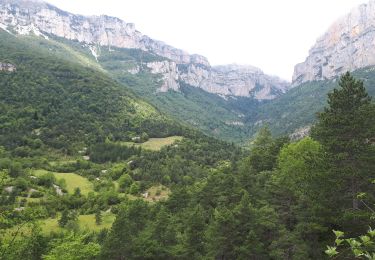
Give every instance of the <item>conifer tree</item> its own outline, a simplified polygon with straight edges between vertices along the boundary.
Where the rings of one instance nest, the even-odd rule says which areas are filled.
[[[98,208],[95,213],[95,221],[97,225],[101,225],[102,223],[102,215],[100,209]]]
[[[357,80],[348,72],[340,78],[339,84],[340,88],[335,90],[328,95],[328,105],[323,112],[318,115],[318,122],[312,130],[312,136],[325,146],[331,158],[333,165],[333,175],[341,185],[340,193],[344,200],[344,204],[349,204],[352,209],[359,210],[359,203],[357,199],[357,193],[366,191],[366,187],[369,183],[369,179],[375,167],[375,153],[374,146],[371,140],[375,137],[375,111],[374,106],[363,84],[363,81]]]

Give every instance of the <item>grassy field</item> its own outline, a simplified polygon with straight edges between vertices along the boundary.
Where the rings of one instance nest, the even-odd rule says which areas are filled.
[[[102,213],[102,224],[98,226],[95,222],[95,216],[94,214],[86,215],[80,215],[78,218],[78,222],[80,229],[85,230],[95,231],[99,231],[105,228],[111,228],[112,225],[115,219],[115,215],[111,213]],[[41,224],[42,229],[43,233],[48,234],[53,231],[54,232],[63,231],[64,229],[59,226],[58,223],[58,219],[60,218],[53,218],[55,219],[50,218],[43,221]]]
[[[65,179],[67,192],[72,194],[77,187],[81,189],[81,194],[86,195],[90,192],[94,191],[93,190],[93,184],[85,178],[77,174],[73,173],[61,173],[51,172],[55,177],[58,180]],[[36,176],[40,175],[39,176],[44,174],[49,173],[49,171],[43,170],[36,170],[32,173]]]
[[[166,187],[162,185],[158,185],[156,186],[152,186],[145,192],[148,193],[147,199],[145,196],[144,199],[149,202],[153,202],[161,200],[166,200],[168,197],[170,193],[170,190]]]
[[[179,141],[183,139],[183,137],[179,136],[170,136],[172,137],[160,138],[151,138],[147,141],[143,143],[123,142],[121,143],[125,145],[133,146],[133,145],[138,147],[139,146],[147,150],[158,151],[162,148],[169,145],[172,145],[174,142]]]
[[[50,161],[49,164],[51,166],[64,165],[74,163],[78,160],[76,159],[66,159],[66,160]]]

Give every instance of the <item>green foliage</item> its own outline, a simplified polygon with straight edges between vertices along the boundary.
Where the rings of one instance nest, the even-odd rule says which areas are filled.
[[[129,174],[126,174],[122,175],[118,181],[120,190],[122,191],[126,191],[132,186],[133,182],[133,180]]]
[[[76,228],[75,224],[77,221],[78,217],[77,212],[74,211],[64,210],[61,215],[60,219],[59,219],[58,223],[60,227],[65,227],[69,225],[71,229],[72,228],[74,229]]]
[[[63,238],[52,241],[50,247],[51,245],[52,250],[43,256],[43,260],[85,260],[85,259],[89,260],[93,259],[99,255],[100,251],[100,245],[94,242],[86,242],[88,235],[71,233],[70,234],[63,237]]]
[[[92,161],[101,163],[110,161],[115,162],[129,159],[131,156],[140,154],[140,149],[133,146],[129,147],[124,145],[112,143],[99,143],[101,144],[97,144],[90,148],[89,152],[90,156],[90,158]]]
[[[99,207],[96,211],[95,216],[95,222],[97,225],[101,225],[102,223],[102,215],[100,210]]]
[[[19,228],[16,232],[9,240],[5,237],[1,240],[0,247],[0,259],[7,259],[12,260],[25,259],[36,260],[41,259],[42,254],[46,252],[47,247],[48,239],[41,234],[41,230],[39,226],[31,222]],[[24,227],[29,225],[29,231],[24,233]]]
[[[273,170],[276,164],[276,159],[281,148],[284,144],[288,142],[288,138],[283,138],[273,139],[270,131],[268,127],[265,127],[260,130],[254,142],[249,159],[249,164],[252,169],[256,172],[267,171]]]
[[[320,181],[327,172],[326,154],[321,144],[308,137],[294,143],[290,144],[281,149],[278,160],[278,165],[279,171],[277,171],[274,177],[274,181],[288,189],[299,196],[301,196],[310,192],[317,191],[322,188]]]
[[[148,204],[141,200],[134,200],[136,201],[131,201],[121,207],[107,239],[104,244],[101,253],[102,259],[115,259],[134,258],[134,250],[136,250],[135,242],[135,238],[145,227],[146,221],[149,213],[148,208]]]
[[[356,258],[367,259],[371,260],[375,259],[375,245],[374,241],[375,237],[375,233],[370,227],[366,234],[362,235],[357,238],[344,238],[344,232],[338,231],[333,231],[336,237],[334,246],[327,246],[327,250],[324,251],[330,258],[335,257],[338,255],[343,258],[344,257],[348,257],[353,256]],[[350,253],[346,252],[345,248],[350,249]]]
[[[241,126],[230,124],[239,121],[239,115],[243,114],[244,110],[250,110],[258,106],[258,102],[247,98],[240,98],[225,100],[217,95],[206,92],[198,88],[189,86],[180,81],[181,88],[179,92],[170,91],[166,93],[159,93],[158,89],[161,85],[160,76],[151,74],[144,65],[143,62],[148,61],[156,61],[165,60],[165,58],[139,50],[115,48],[109,52],[103,49],[103,55],[99,59],[100,64],[115,78],[130,88],[137,94],[142,97],[162,111],[168,114],[172,117],[187,124],[196,126],[207,134],[216,136],[230,141],[243,142],[248,138],[248,127]],[[138,67],[139,71],[137,74],[133,74],[124,72]],[[179,65],[182,70],[184,65]]]
[[[140,191],[140,186],[138,182],[133,182],[130,187],[129,189],[129,193],[133,195],[137,195]]]
[[[339,85],[341,89],[336,89],[328,95],[328,106],[318,117],[318,122],[312,131],[313,137],[321,143],[329,153],[331,160],[335,167],[332,169],[335,173],[335,178],[340,179],[341,185],[340,184],[341,196],[345,200],[341,202],[344,207],[348,208],[349,201],[347,199],[351,197],[351,207],[355,210],[359,209],[359,202],[356,195],[360,192],[365,192],[369,190],[369,184],[368,180],[371,176],[375,167],[375,150],[370,140],[375,136],[375,106],[368,95],[362,81],[354,79],[351,74],[347,73],[340,79]]]
[[[48,187],[52,187],[56,180],[55,175],[54,177],[53,173],[48,172],[42,175],[39,175],[37,181],[39,186],[40,185]]]
[[[181,92],[159,93],[160,79],[141,65],[138,75],[125,72],[139,65],[139,60],[156,61],[161,57],[139,50],[102,48],[99,64],[94,61],[86,47],[79,43],[53,38],[49,41],[0,33],[0,60],[8,60],[17,66],[16,73],[0,73],[0,133],[0,254],[6,259],[159,259],[324,259],[324,248],[330,241],[332,227],[346,232],[335,231],[335,244],[325,252],[334,257],[373,257],[373,229],[365,234],[363,228],[373,224],[369,210],[375,196],[371,187],[374,159],[374,107],[360,82],[346,75],[339,81],[342,88],[329,94],[328,107],[321,113],[310,137],[291,143],[286,137],[273,138],[270,132],[289,132],[298,126],[313,122],[313,113],[325,104],[323,96],[335,84],[324,82],[307,83],[274,101],[252,102],[244,98],[226,100],[182,84]],[[126,85],[162,110],[173,115],[178,119],[196,126],[211,134],[232,140],[243,141],[268,121],[271,128],[261,128],[249,151],[201,134],[165,117],[156,109],[130,92]],[[37,219],[42,225],[42,230],[29,228]],[[53,183],[67,190],[63,195],[57,193]],[[129,144],[133,137],[139,137],[142,144]],[[244,126],[231,124],[239,118],[245,122]],[[349,206],[354,198],[358,203],[357,207]],[[86,229],[93,232],[87,235],[79,232]],[[100,230],[112,227],[108,232]],[[266,109],[270,108],[265,121]]]
[[[29,157],[37,152],[37,148],[46,145],[71,153],[75,144],[91,144],[104,141],[108,137],[117,140],[128,140],[130,134],[146,134],[151,137],[180,134],[182,130],[181,126],[163,116],[153,107],[137,98],[128,90],[102,72],[82,66],[73,60],[69,62],[62,58],[58,58],[48,51],[48,40],[45,45],[32,45],[33,38],[15,37],[4,32],[0,32],[1,36],[0,43],[2,47],[0,53],[0,60],[6,59],[17,66],[17,72],[11,73],[0,73],[0,92],[2,116],[0,122],[2,134],[0,140],[0,144],[14,149],[14,156]]]

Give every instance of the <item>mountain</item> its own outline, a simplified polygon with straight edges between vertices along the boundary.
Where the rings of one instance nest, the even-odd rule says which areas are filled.
[[[260,104],[254,112],[247,115],[244,121],[255,123],[253,134],[262,125],[269,125],[273,133],[277,135],[290,134],[292,138],[296,138],[307,135],[310,128],[314,123],[316,119],[316,114],[321,111],[327,105],[326,100],[327,94],[338,87],[338,77],[328,80],[324,80],[308,82],[303,83],[289,91],[284,95],[270,102]],[[371,66],[365,68],[359,69],[352,72],[355,77],[364,81],[364,84],[371,96],[375,96],[375,67]]]
[[[27,150],[44,145],[65,151],[69,153],[85,146],[106,140],[119,141],[128,141],[137,136],[162,137],[187,133],[187,129],[164,115],[154,107],[138,97],[129,90],[102,71],[94,67],[82,66],[84,57],[64,46],[63,51],[57,49],[62,47],[42,39],[34,36],[26,36],[16,37],[6,32],[0,31],[0,90],[1,108],[0,127],[0,144],[9,149]]]
[[[363,4],[354,9],[348,14],[336,21],[316,43],[310,50],[309,55],[304,62],[296,65],[292,84],[295,87],[283,95],[269,102],[261,103],[253,113],[248,113],[244,119],[249,124],[261,125],[268,124],[275,134],[291,134],[295,137],[307,134],[310,127],[313,125],[316,118],[316,113],[321,112],[326,104],[326,95],[336,87],[338,86],[337,78],[347,71],[351,71],[355,77],[364,81],[364,84],[371,96],[375,96],[375,1],[372,0],[366,4]]]
[[[87,16],[76,15],[63,11],[45,2],[25,0],[0,0],[0,28],[12,33],[25,34],[33,33],[47,38],[52,35],[86,44],[95,58],[99,57],[103,48],[111,49],[112,47],[137,49],[152,53],[164,58],[163,60],[142,64],[153,73],[162,75],[163,82],[158,91],[165,92],[169,90],[179,91],[182,83],[195,87],[201,88],[205,91],[223,96],[236,96],[251,97],[259,100],[272,99],[289,89],[289,83],[278,78],[266,75],[259,69],[247,66],[228,66],[212,67],[206,58],[200,55],[190,55],[186,52],[152,39],[136,30],[134,24],[125,22],[117,18],[106,16]],[[131,68],[131,72],[138,72],[138,66]]]
[[[296,65],[292,85],[275,77],[268,76],[256,67],[236,65],[211,66],[205,57],[198,55],[192,55],[159,41],[154,40],[140,33],[133,24],[109,16],[80,16],[63,11],[43,1],[9,0],[0,0],[0,27],[7,34],[20,39],[27,39],[28,43],[37,47],[44,52],[58,54],[60,58],[97,70],[114,80],[121,86],[131,90],[164,113],[176,120],[199,129],[212,136],[243,144],[267,123],[275,134],[306,133],[308,128],[313,124],[315,113],[321,110],[325,104],[325,95],[336,85],[335,79],[346,70],[356,71],[363,80],[373,94],[371,82],[374,76],[370,67],[374,64],[375,54],[371,45],[375,40],[373,29],[374,18],[371,10],[375,7],[374,1],[356,8],[350,14],[339,20],[314,45],[304,63]]]
[[[329,79],[344,73],[347,71],[351,71],[368,66],[375,65],[375,1],[371,0],[367,4],[363,4],[354,9],[348,14],[335,22],[324,35],[319,38],[313,47],[309,50],[309,55],[304,62],[296,65],[293,77],[293,85],[298,85],[304,82]]]

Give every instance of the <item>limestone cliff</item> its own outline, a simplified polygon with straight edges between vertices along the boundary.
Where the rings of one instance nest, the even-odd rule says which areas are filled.
[[[100,52],[96,51],[97,46],[139,49],[156,54],[166,59],[165,60],[146,64],[151,73],[161,74],[163,82],[159,91],[165,92],[169,90],[179,91],[181,81],[192,86],[201,88],[206,91],[224,96],[239,96],[252,97],[258,99],[271,99],[284,92],[289,88],[288,83],[275,77],[268,76],[258,69],[247,66],[226,66],[212,67],[206,58],[200,55],[191,55],[184,51],[152,39],[136,30],[134,24],[125,22],[120,19],[103,15],[99,16],[85,16],[72,14],[61,10],[45,2],[37,0],[0,0],[0,28],[10,33],[27,34],[31,33],[47,38],[51,35],[81,42],[87,46],[97,61]],[[137,73],[138,67],[128,71],[132,73]]]
[[[296,65],[293,77],[293,85],[297,85],[304,82],[309,81],[329,79],[339,75],[347,71],[352,71],[356,69],[372,65],[375,65],[375,0],[372,0],[366,4],[363,4],[353,10],[347,15],[343,17],[334,23],[323,36],[319,38],[313,47],[309,50],[309,55],[304,62]]]

